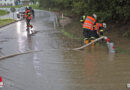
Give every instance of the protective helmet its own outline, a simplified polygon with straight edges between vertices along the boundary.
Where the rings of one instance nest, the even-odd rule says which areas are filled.
[[[29,10],[29,6],[28,7],[27,5],[26,10]]]
[[[97,16],[94,12],[93,16],[96,20],[97,18]]]
[[[103,23],[103,27],[106,28],[107,27],[106,23]]]

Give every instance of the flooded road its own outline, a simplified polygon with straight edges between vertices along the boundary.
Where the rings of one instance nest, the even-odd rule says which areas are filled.
[[[31,21],[34,26],[34,30],[38,32],[32,36],[27,36],[26,29],[26,25],[24,20],[0,29],[0,47],[2,48],[0,54],[1,56],[8,55],[19,52],[23,52],[33,50],[37,51],[42,50],[41,52],[36,52],[19,56],[14,57],[6,59],[0,61],[0,74],[3,78],[5,85],[2,89],[1,87],[0,90],[127,90],[126,86],[130,81],[130,62],[129,64],[130,57],[130,53],[120,53],[112,54],[108,53],[107,46],[99,44],[94,48],[89,47],[82,51],[73,51],[68,49],[78,47],[82,44],[78,43],[73,40],[69,39],[61,34],[61,31],[55,27],[55,22],[56,18],[55,14],[45,11],[41,11],[37,10],[36,13],[36,18]]]

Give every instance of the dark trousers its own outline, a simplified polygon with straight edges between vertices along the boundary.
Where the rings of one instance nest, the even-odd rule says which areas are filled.
[[[103,36],[103,32],[100,32],[100,35]]]
[[[95,38],[99,38],[99,36],[96,30],[94,30],[94,36]]]
[[[27,28],[30,24],[30,19],[26,19]]]
[[[90,39],[93,40],[95,39],[95,35],[96,35],[94,30],[92,30],[90,31],[91,35],[90,33],[91,37]]]
[[[91,37],[91,33],[90,29],[83,29],[83,36],[87,39],[89,39]]]

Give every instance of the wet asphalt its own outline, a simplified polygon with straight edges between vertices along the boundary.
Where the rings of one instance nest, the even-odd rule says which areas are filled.
[[[36,10],[36,17],[31,21],[34,27],[33,30],[37,32],[32,35],[28,36],[26,32],[26,25],[25,20],[20,21],[0,29],[0,56],[4,56],[21,52],[32,51],[30,50],[37,51],[41,52],[35,52],[14,57],[5,59],[0,61],[0,74],[3,78],[5,84],[3,88],[0,88],[0,90],[128,90],[126,87],[127,83],[130,83],[130,65],[129,61],[130,57],[129,54],[121,54],[123,53],[116,54],[112,54],[108,53],[107,48],[101,45],[100,45],[95,48],[87,48],[82,51],[74,51],[67,49],[70,48],[75,47],[75,45],[67,39],[68,40],[64,41],[63,37],[58,35],[61,34],[60,29],[57,29],[56,24],[57,26],[57,18],[55,14],[51,12],[46,11]]]

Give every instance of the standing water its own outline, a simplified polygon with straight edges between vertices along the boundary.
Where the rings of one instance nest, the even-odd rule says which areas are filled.
[[[106,44],[95,43],[97,44],[93,49],[91,46],[80,51],[73,51],[69,48],[74,48],[83,45],[83,40],[81,36],[82,35],[82,31],[80,27],[77,27],[81,24],[75,22],[66,27],[64,31],[65,37],[61,32],[55,28],[54,19],[54,13],[49,12],[39,10],[41,11],[36,11],[36,18],[32,22],[35,28],[38,32],[37,34],[29,37],[26,36],[26,31],[25,21],[20,21],[19,23],[15,23],[0,30],[0,36],[1,40],[5,40],[7,42],[1,42],[2,52],[7,55],[18,52],[23,52],[29,50],[41,50],[40,52],[36,52],[15,57],[9,58],[0,62],[0,74],[3,78],[4,86],[1,90],[127,90],[126,86],[130,81],[130,64],[129,62],[130,58],[129,51],[125,50],[127,48],[120,49],[120,47],[116,53],[109,53]],[[122,46],[123,44],[127,45],[127,43],[120,44],[116,43],[118,41],[112,41],[116,44],[116,48]],[[73,35],[67,33],[66,31],[73,33]],[[66,37],[66,35],[69,36],[70,37]],[[114,40],[117,38],[113,39]]]
[[[69,89],[66,90],[127,90],[128,83],[130,83],[130,62],[129,64],[130,56],[130,48],[126,48],[128,47],[128,43],[129,41],[125,39],[127,43],[119,44],[118,43],[123,41],[119,41],[115,40],[119,37],[112,38],[113,42],[107,43],[107,45],[102,43],[96,43],[95,47],[93,49],[91,46],[86,48],[86,49],[78,51],[66,51],[64,54],[64,58],[65,62],[69,62],[68,63],[66,66],[67,69],[71,71],[67,73],[68,77],[70,78],[68,82]],[[66,48],[74,48],[79,47],[83,45],[82,32],[81,28],[77,22],[75,22],[68,25],[64,28],[64,33],[66,30],[66,33],[72,34],[73,37],[69,37],[63,33],[64,36],[61,35],[60,37],[62,40],[64,44],[62,45]],[[114,43],[116,43],[117,52],[115,49]],[[126,47],[120,48],[120,47],[124,46],[123,44],[127,45]],[[111,39],[112,34],[108,36]]]

